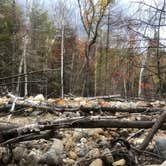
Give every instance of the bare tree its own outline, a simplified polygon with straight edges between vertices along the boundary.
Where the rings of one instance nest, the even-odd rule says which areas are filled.
[[[84,28],[87,35],[87,40],[85,52],[86,61],[85,70],[85,81],[84,92],[84,96],[89,96],[90,94],[90,52],[92,47],[95,43],[98,36],[98,30],[103,17],[104,17],[106,9],[110,2],[111,1],[103,1],[85,0],[77,0],[78,2],[80,13],[82,23]]]

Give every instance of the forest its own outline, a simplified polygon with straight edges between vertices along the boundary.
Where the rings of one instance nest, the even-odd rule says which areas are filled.
[[[166,0],[0,0],[0,166],[100,166],[166,166],[166,72]]]
[[[20,96],[28,96],[42,93],[45,97],[63,97],[64,95],[83,96],[95,96],[119,94],[124,97],[146,97],[150,98],[159,97],[161,98],[165,96],[166,86],[166,73],[165,42],[166,38],[165,33],[165,1],[154,1],[154,6],[145,2],[131,2],[127,9],[120,2],[103,0],[94,2],[89,0],[81,1],[54,1],[30,1],[1,0],[0,9],[0,28],[1,32],[0,37],[0,53],[1,59],[0,79],[1,93],[5,91],[9,91]]]

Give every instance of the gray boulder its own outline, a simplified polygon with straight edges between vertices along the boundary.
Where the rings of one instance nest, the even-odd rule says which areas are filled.
[[[166,159],[166,139],[162,138],[158,138],[160,139],[157,139],[155,144],[156,146],[156,150],[158,154],[162,156],[162,157]]]

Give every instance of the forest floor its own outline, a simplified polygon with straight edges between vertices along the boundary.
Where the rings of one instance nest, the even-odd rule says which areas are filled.
[[[51,99],[45,100],[42,95],[38,95],[38,96],[25,99],[20,99],[14,100],[9,97],[4,97],[0,98],[0,126],[1,130],[0,135],[0,141],[1,145],[0,150],[0,165],[17,166],[45,166],[49,165],[70,166],[131,166],[161,165],[164,166],[164,162],[166,159],[166,131],[158,129],[153,138],[149,143],[148,147],[142,151],[138,149],[151,130],[151,128],[146,129],[134,127],[130,128],[125,126],[111,127],[99,127],[99,125],[91,127],[92,126],[80,127],[73,127],[75,122],[79,124],[80,117],[97,117],[100,122],[101,117],[114,119],[118,121],[131,121],[138,122],[142,121],[155,122],[161,113],[153,110],[157,109],[158,111],[166,109],[166,101],[115,101],[99,99],[73,98],[75,99]],[[56,120],[63,119],[69,120],[76,117],[75,121],[68,123],[60,121],[53,126]],[[43,122],[42,131],[40,131],[34,127],[34,124],[41,124],[38,122]],[[54,111],[46,106],[52,106],[54,103]],[[17,133],[11,135],[11,130],[17,131]],[[140,113],[139,110],[144,110],[141,108],[146,108],[147,110]],[[125,110],[136,110],[130,113]],[[7,129],[9,135],[5,135]],[[111,111],[115,107],[116,111]],[[7,126],[12,128],[5,129]],[[101,109],[98,111],[99,105]],[[121,107],[121,111],[117,111]],[[43,126],[47,126],[46,130]],[[94,108],[91,111],[90,108]]]

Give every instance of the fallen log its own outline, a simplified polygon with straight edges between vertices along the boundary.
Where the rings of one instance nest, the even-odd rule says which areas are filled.
[[[16,109],[19,108],[31,108],[44,110],[54,112],[54,111],[59,112],[65,112],[63,111],[74,112],[80,111],[87,112],[93,111],[112,112],[112,113],[119,112],[137,113],[146,113],[163,112],[164,110],[164,108],[150,107],[132,107],[112,106],[99,106],[101,105],[92,106],[94,105],[90,106],[83,105],[77,106],[73,106],[52,104],[42,103],[36,104],[29,102],[18,102],[16,101],[15,105]],[[6,105],[2,107],[1,106],[1,110],[9,109],[9,107],[10,106]]]
[[[97,112],[105,112],[105,111],[114,113],[117,112],[140,113],[161,112],[165,111],[164,110],[164,106],[163,108],[158,107],[154,107],[148,103],[144,106],[138,106],[136,103],[132,102],[132,104],[131,104],[127,102],[101,102],[96,99],[105,98],[109,96],[101,96],[88,98],[75,98],[74,100],[68,99],[55,99],[51,104],[48,100],[36,101],[34,97],[34,99],[26,99],[19,97],[16,96],[12,94],[8,93],[8,97],[10,97],[9,103],[3,103],[1,107],[0,106],[0,110],[9,110],[10,106],[12,111],[11,111],[12,113],[15,107],[15,109],[22,108],[32,108],[36,109],[45,110],[53,112],[65,112],[63,111],[73,112],[82,111],[88,113],[92,111]],[[56,100],[60,101],[60,104],[56,102],[58,101]],[[110,96],[108,97],[110,98],[115,96]],[[92,100],[97,100],[93,102]]]
[[[84,117],[59,119],[55,120],[47,121],[42,121],[35,124],[33,124],[17,127],[14,126],[13,129],[5,130],[1,131],[0,134],[0,142],[1,144],[11,139],[30,134],[34,133],[38,135],[40,134],[40,132],[48,130],[52,131],[56,131],[57,129],[66,128],[136,128],[140,129],[142,128],[146,129],[151,128],[154,124],[156,122],[150,121],[128,121],[112,120],[112,119],[108,117],[103,117],[94,116],[90,117]],[[163,124],[160,128],[160,129],[165,130],[166,128],[166,124]]]
[[[164,122],[166,118],[166,111],[164,111],[157,120],[152,127],[152,128],[148,135],[144,140],[140,147],[140,150],[145,150],[149,143],[153,138],[153,137],[158,130],[162,125]]]

